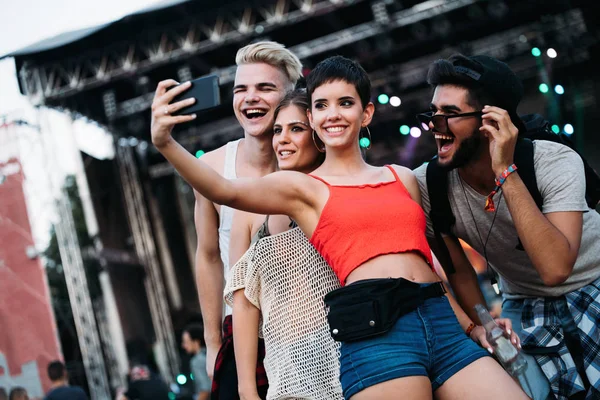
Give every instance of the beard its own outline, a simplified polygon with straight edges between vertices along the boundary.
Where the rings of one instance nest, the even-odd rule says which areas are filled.
[[[482,143],[482,135],[477,128],[468,138],[463,140],[460,144],[452,158],[447,163],[439,165],[445,169],[450,170],[462,167],[474,160],[478,154]]]

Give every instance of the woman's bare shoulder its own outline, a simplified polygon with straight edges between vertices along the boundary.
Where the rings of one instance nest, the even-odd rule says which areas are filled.
[[[394,164],[390,166],[392,166],[398,175],[403,184],[409,192],[414,200],[420,203],[420,191],[416,177],[413,171],[406,167]]]
[[[404,177],[414,177],[414,174],[412,170],[406,167],[400,165],[394,164],[390,164],[390,166],[394,169],[401,179]]]

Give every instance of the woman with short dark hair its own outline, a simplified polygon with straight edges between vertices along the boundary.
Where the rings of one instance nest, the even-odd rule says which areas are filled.
[[[279,171],[259,179],[227,180],[190,154],[169,135],[152,134],[153,143],[186,180],[199,192],[216,203],[255,213],[288,215],[297,223],[311,243],[330,265],[343,287],[328,294],[324,300],[329,306],[328,320],[333,337],[341,342],[340,377],[345,399],[431,399],[433,394],[439,400],[511,399],[518,400],[527,398],[518,385],[487,353],[464,333],[472,329],[472,321],[449,295],[433,269],[432,255],[425,236],[425,216],[420,205],[421,197],[415,176],[409,169],[394,165],[376,167],[365,163],[359,144],[360,132],[367,134],[375,110],[370,98],[371,85],[367,74],[359,64],[337,55],[320,62],[307,77],[307,89],[310,101],[309,122],[325,146],[325,161],[309,175],[293,171]]]

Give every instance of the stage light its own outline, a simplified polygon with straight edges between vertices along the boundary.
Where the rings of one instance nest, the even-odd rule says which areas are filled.
[[[199,158],[205,154],[206,153],[202,150],[197,150],[195,154],[196,158]]]
[[[185,385],[187,382],[187,377],[183,374],[179,374],[176,378],[177,383],[180,385]]]
[[[304,1],[301,6],[300,8],[302,12],[307,13],[311,11],[312,7],[311,1]]]
[[[171,392],[168,393],[169,400],[175,400],[177,396],[176,395],[175,393]]]
[[[420,137],[422,132],[421,131],[418,127],[413,127],[411,128],[410,129],[410,135],[415,138],[419,138]]]
[[[531,52],[534,57],[538,57],[541,56],[541,50],[539,48],[535,47],[533,48],[532,48]]]
[[[394,106],[392,107],[397,107],[401,105],[401,100],[400,98],[396,96],[392,96],[389,100],[390,105]]]
[[[546,53],[548,57],[552,58],[556,58],[557,57],[557,53],[555,49],[551,48],[549,48]]]
[[[364,148],[368,148],[370,146],[371,142],[369,138],[365,137],[364,137],[360,139],[359,142],[360,147]]]
[[[408,135],[410,132],[410,127],[407,125],[402,125],[399,130],[402,135]]]
[[[547,93],[549,90],[549,88],[547,84],[545,83],[543,83],[539,85],[539,91],[542,93]]]
[[[557,85],[554,87],[554,91],[558,94],[560,95],[564,94],[565,91],[563,86],[561,85]]]
[[[389,101],[389,96],[386,94],[380,94],[378,97],[378,102],[381,104],[387,104]]]
[[[565,124],[563,129],[566,134],[569,135],[573,134],[574,133],[574,129],[573,125],[569,124]]]
[[[560,127],[558,125],[554,124],[553,126],[552,124],[551,130],[556,134],[560,133]]]

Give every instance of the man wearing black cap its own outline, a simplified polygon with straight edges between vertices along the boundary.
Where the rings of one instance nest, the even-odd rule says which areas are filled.
[[[521,178],[525,171],[515,164],[515,150],[523,142],[517,138],[526,129],[516,111],[523,94],[523,86],[512,70],[505,64],[491,57],[455,55],[446,60],[438,60],[429,68],[428,83],[435,89],[429,112],[417,116],[423,126],[434,134],[438,149],[434,167],[422,166],[414,170],[421,188],[424,211],[427,216],[427,231],[431,246],[443,266],[458,301],[473,320],[478,321],[472,306],[485,303],[475,272],[456,238],[462,239],[486,258],[489,266],[498,274],[503,295],[502,317],[510,319],[524,346],[551,354],[545,358],[528,356],[527,383],[522,386],[535,400],[564,396],[569,398],[588,389],[594,398],[600,374],[600,350],[596,344],[600,338],[597,313],[592,312],[600,299],[600,214],[589,211],[585,198],[585,180],[583,164],[579,155],[568,147],[551,141],[539,140],[533,142],[533,163],[537,185],[543,199],[541,211]],[[440,212],[453,215],[445,233],[434,227],[435,213],[440,211],[432,197],[431,183],[434,170],[442,171],[448,188],[442,190],[450,207]],[[475,338],[482,327],[476,327],[470,334]]]

